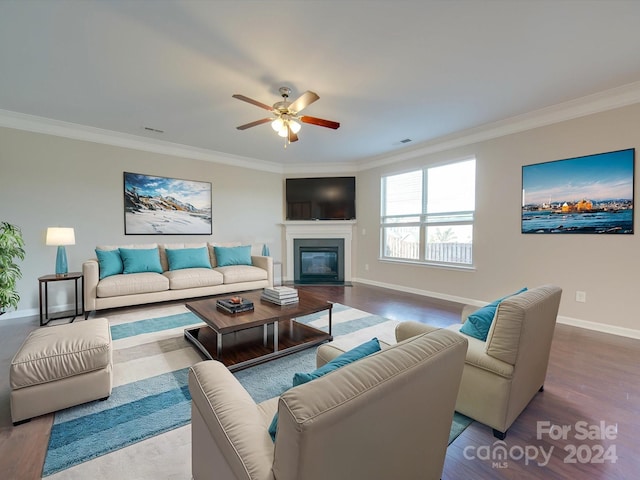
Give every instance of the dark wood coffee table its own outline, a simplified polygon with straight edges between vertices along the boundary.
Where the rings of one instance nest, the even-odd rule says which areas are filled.
[[[207,358],[220,361],[232,371],[238,370],[286,355],[332,340],[332,304],[305,291],[299,291],[299,303],[281,306],[260,299],[262,290],[244,293],[237,295],[254,302],[254,311],[232,314],[217,308],[215,300],[229,296],[211,298],[187,303],[186,307],[204,321],[206,325],[184,330],[185,338],[195,345]],[[297,318],[328,309],[329,320],[328,331],[323,331],[296,321]]]

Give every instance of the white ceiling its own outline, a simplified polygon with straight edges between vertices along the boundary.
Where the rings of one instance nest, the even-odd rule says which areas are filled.
[[[290,1],[40,0],[0,0],[0,107],[5,115],[14,112],[146,138],[158,145],[170,142],[201,152],[219,152],[230,158],[257,160],[291,168],[320,164],[351,165],[400,154],[442,137],[640,81],[640,1],[503,0],[396,1]],[[236,92],[270,105],[279,100],[278,87],[291,86],[293,98],[309,89],[321,97],[303,113],[342,123],[337,131],[303,123],[299,142],[284,148],[284,143],[267,124],[239,132],[235,127],[267,116],[264,110],[232,98]],[[165,131],[161,134],[145,131],[144,126]]]

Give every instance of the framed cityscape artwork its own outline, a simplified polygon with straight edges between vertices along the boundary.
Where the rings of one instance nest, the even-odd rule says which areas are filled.
[[[126,235],[212,235],[212,184],[208,182],[194,181],[124,172],[124,219]]]
[[[634,234],[634,176],[635,148],[622,150],[537,164],[522,166],[522,234]]]

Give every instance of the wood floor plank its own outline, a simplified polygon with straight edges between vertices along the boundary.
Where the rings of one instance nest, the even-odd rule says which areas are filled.
[[[442,480],[547,479],[617,480],[636,479],[640,468],[640,458],[636,453],[640,443],[640,382],[637,360],[640,356],[640,341],[557,324],[552,346],[550,361],[544,392],[538,393],[512,426],[503,444],[511,455],[502,462],[483,456],[497,452],[491,429],[477,422],[468,427],[448,448]],[[4,351],[0,361],[0,399],[5,403],[0,410],[0,479],[27,480],[40,478],[53,415],[46,415],[17,427],[11,427],[8,405],[8,379],[9,361],[26,335],[37,323],[36,319],[0,323],[0,341]],[[302,286],[329,300],[399,321],[412,320],[443,327],[459,322],[462,305],[369,285],[355,284],[351,287],[331,286]],[[614,439],[579,440],[575,438],[575,428],[578,421],[590,426],[601,424],[618,425]],[[571,426],[572,430],[567,439],[553,439],[547,434],[537,439],[538,422]],[[599,446],[608,449],[616,448],[617,462],[593,463],[593,454]],[[540,455],[535,459],[517,458],[519,453],[528,450],[532,453],[534,448],[552,452],[547,463],[539,464],[544,461]],[[571,445],[582,449],[582,462],[568,463]]]

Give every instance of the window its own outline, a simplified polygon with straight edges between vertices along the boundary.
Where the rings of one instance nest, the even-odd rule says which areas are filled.
[[[475,204],[475,158],[474,159],[382,177],[381,226],[381,256],[385,259],[449,265],[472,265],[473,228]]]

